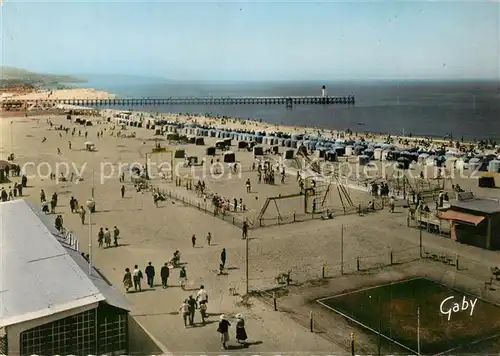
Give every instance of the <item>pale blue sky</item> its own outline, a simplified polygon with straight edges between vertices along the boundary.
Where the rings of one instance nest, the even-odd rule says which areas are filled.
[[[109,73],[159,76],[174,79],[230,80],[251,79],[421,79],[499,78],[499,25],[500,19],[499,4],[492,2],[334,2],[190,2],[114,1],[110,2],[72,1],[57,2],[8,0],[2,7],[2,64],[38,71],[70,74],[93,73]]]

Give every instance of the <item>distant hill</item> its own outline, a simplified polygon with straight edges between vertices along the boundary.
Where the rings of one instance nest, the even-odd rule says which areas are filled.
[[[33,72],[23,69],[12,67],[4,66],[0,66],[0,79],[3,85],[4,84],[15,82],[21,82],[24,84],[36,86],[44,86],[57,84],[62,83],[82,83],[87,82],[87,80],[70,76],[64,75],[59,75],[39,73]]]

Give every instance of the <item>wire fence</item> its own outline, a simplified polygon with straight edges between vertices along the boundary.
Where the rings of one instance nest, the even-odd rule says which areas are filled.
[[[273,309],[283,313],[298,323],[314,332],[319,332],[323,336],[347,350],[354,348],[355,354],[372,354],[377,351],[373,341],[360,335],[351,337],[352,327],[339,327],[329,314],[305,300],[311,300],[299,295],[310,288],[321,287],[329,283],[329,279],[349,275],[376,274],[388,267],[400,265],[403,269],[409,262],[419,263],[418,274],[429,277],[447,286],[460,289],[491,303],[500,304],[500,271],[495,264],[496,259],[493,253],[486,258],[474,258],[466,245],[454,252],[450,247],[418,243],[412,245],[406,244],[404,248],[394,249],[387,247],[374,254],[366,254],[345,259],[341,258],[339,263],[317,263],[308,264],[304,261],[288,265],[287,269],[273,277],[252,277],[250,281],[250,289],[253,295],[265,302]],[[387,352],[394,352],[397,347],[389,342],[383,341],[386,345],[381,348]],[[339,279],[336,283],[346,283]],[[421,230],[422,234],[426,234],[426,230]],[[408,265],[410,270],[415,268]],[[325,293],[329,289],[325,287]]]
[[[252,219],[248,218],[244,218],[233,215],[230,211],[226,210],[217,209],[212,203],[208,201],[204,202],[199,199],[187,197],[175,191],[170,190],[165,188],[154,188],[163,195],[171,199],[181,202],[186,205],[197,209],[202,212],[220,219],[227,223],[229,223],[242,229],[245,221],[247,222],[249,230],[256,227]]]

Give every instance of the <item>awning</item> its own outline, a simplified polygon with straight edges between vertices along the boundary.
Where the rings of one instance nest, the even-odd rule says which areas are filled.
[[[481,223],[485,218],[485,216],[479,216],[465,213],[451,210],[449,210],[442,213],[438,216],[442,219],[451,220],[455,220],[463,222],[470,223],[474,225],[477,225]]]

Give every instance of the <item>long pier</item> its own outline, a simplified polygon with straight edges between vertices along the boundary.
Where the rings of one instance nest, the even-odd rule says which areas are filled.
[[[53,105],[62,104],[93,107],[106,106],[144,106],[167,105],[285,105],[288,107],[292,107],[296,105],[331,105],[335,104],[348,105],[355,105],[355,99],[354,95],[349,95],[345,96],[300,96],[278,97],[173,97],[160,99],[158,98],[129,98],[107,99],[57,99],[27,100],[12,98],[7,98],[2,101],[2,107],[6,107],[22,105],[28,102],[43,105]]]

